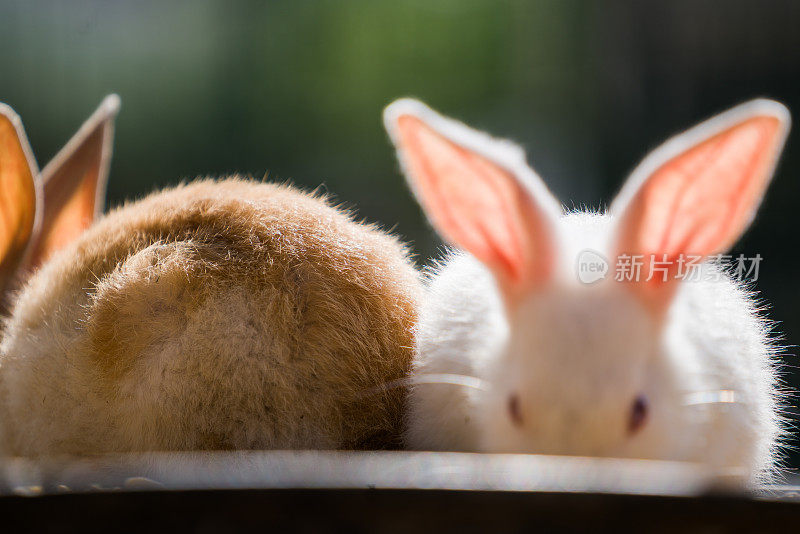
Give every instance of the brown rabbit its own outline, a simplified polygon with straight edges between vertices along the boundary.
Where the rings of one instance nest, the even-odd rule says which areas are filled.
[[[336,209],[324,199],[286,186],[237,179],[203,180],[155,194],[112,211],[76,238],[75,234],[94,215],[105,172],[74,180],[85,202],[69,201],[65,204],[80,207],[78,215],[60,216],[38,236],[29,211],[18,209],[23,200],[31,211],[35,206],[35,168],[18,120],[5,108],[7,120],[17,125],[15,137],[4,136],[0,175],[16,192],[0,197],[0,213],[14,215],[20,224],[4,224],[0,238],[15,244],[2,255],[4,270],[52,255],[27,281],[13,303],[0,348],[0,445],[4,453],[31,456],[61,453],[87,453],[155,450],[398,447],[404,391],[395,389],[367,396],[363,393],[406,374],[413,356],[413,332],[421,282],[404,246],[395,238]],[[83,140],[94,147],[96,169],[107,165],[109,134]],[[110,130],[113,112],[93,124]],[[24,253],[26,241],[48,244]],[[65,155],[60,167],[71,167]]]

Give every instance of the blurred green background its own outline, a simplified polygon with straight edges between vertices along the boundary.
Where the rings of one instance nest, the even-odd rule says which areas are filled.
[[[235,172],[323,187],[367,218],[394,229],[412,243],[424,264],[440,247],[405,188],[379,119],[383,105],[400,96],[415,95],[439,110],[495,134],[517,140],[527,149],[530,161],[567,206],[606,207],[629,170],[650,149],[671,134],[743,100],[759,96],[776,97],[800,115],[800,1],[567,1],[451,0],[253,1],[209,0],[169,1],[0,1],[0,97],[21,115],[40,165],[49,160],[107,93],[117,92],[122,98],[109,190],[110,205],[186,178]],[[796,130],[755,225],[734,252],[763,255],[759,287],[790,346],[784,359],[790,385],[799,387],[794,346],[800,342],[798,219],[800,140]]]

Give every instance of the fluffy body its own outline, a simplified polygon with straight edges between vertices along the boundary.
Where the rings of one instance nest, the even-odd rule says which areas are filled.
[[[590,455],[696,461],[725,470],[753,482],[771,477],[782,433],[779,415],[780,398],[773,345],[767,323],[760,315],[750,293],[713,263],[703,263],[701,281],[682,281],[666,317],[666,328],[659,329],[638,300],[621,284],[613,282],[614,264],[606,280],[593,285],[580,285],[575,270],[579,252],[587,249],[606,253],[613,224],[611,216],[586,213],[564,215],[560,222],[560,275],[546,292],[532,294],[509,318],[491,271],[469,254],[453,253],[434,271],[421,311],[414,375],[455,374],[481,378],[482,388],[446,384],[417,384],[410,391],[405,440],[414,449]],[[651,408],[648,423],[633,436],[627,430],[631,404],[638,395],[645,395]],[[517,394],[524,425],[514,425],[508,410],[509,397]]]
[[[113,211],[37,271],[19,293],[5,328],[0,354],[0,449],[6,454],[29,455],[157,450],[398,447],[404,390],[396,389],[367,396],[363,392],[406,375],[413,355],[413,334],[421,283],[402,243],[376,228],[359,223],[323,200],[285,186],[230,179],[222,181],[201,181],[156,194]]]

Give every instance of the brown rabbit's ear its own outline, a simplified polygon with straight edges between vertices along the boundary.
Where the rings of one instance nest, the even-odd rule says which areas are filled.
[[[25,255],[30,249],[29,244],[39,222],[37,204],[41,199],[38,170],[20,120],[10,107],[0,104],[0,296],[7,289],[19,266],[23,263]]]
[[[73,137],[42,171],[44,205],[41,228],[26,267],[35,268],[43,262],[53,253],[76,239],[103,211],[114,132],[114,120],[119,110],[120,102],[117,95],[109,95]]]

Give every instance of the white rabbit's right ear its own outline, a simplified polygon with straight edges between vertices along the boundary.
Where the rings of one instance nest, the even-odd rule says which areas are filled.
[[[36,207],[41,198],[37,167],[20,119],[10,107],[0,103],[0,299],[14,277],[19,266],[23,263],[26,252],[30,251],[29,243],[36,230],[38,222],[37,214],[41,211]]]
[[[118,95],[108,95],[98,108],[64,147],[42,171],[43,194],[44,202],[41,229],[33,244],[26,268],[31,269],[45,261],[51,254],[67,245],[94,222],[95,218],[101,214],[103,209],[114,134],[114,122],[120,106]]]
[[[408,182],[434,227],[446,241],[469,252],[491,269],[507,299],[512,304],[529,291],[540,286],[550,278],[555,262],[555,246],[554,225],[561,211],[560,207],[537,175],[526,163],[522,150],[509,142],[497,140],[455,121],[443,117],[418,101],[403,98],[388,106],[384,113],[385,126],[397,149],[400,161]]]

